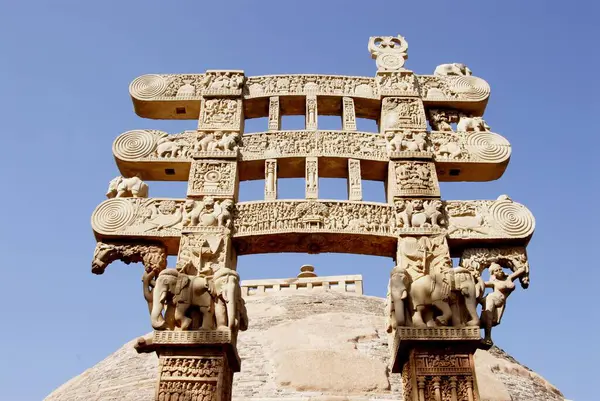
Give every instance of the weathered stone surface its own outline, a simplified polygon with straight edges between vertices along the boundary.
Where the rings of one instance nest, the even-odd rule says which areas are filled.
[[[233,396],[234,400],[289,400],[335,401],[401,400],[401,374],[389,374],[387,368],[389,361],[388,336],[384,328],[384,299],[334,291],[311,292],[305,295],[298,291],[270,293],[247,298],[248,315],[251,322],[249,329],[239,335],[238,348],[242,362],[242,370],[234,376]],[[153,354],[137,354],[131,341],[101,362],[64,384],[47,397],[45,401],[146,401],[152,399],[157,375],[157,357]],[[475,361],[481,399],[492,401],[556,401],[564,399],[558,389],[496,347],[488,351],[476,351]]]

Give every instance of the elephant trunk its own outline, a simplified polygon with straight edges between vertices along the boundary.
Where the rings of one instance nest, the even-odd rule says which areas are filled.
[[[402,275],[398,274],[394,274],[390,279],[390,293],[393,305],[394,317],[396,321],[397,326],[402,326],[406,325],[405,306],[405,299],[407,299],[408,295],[406,284]]]
[[[238,327],[239,322],[237,322],[237,312],[238,304],[237,306],[238,298],[236,292],[238,288],[237,282],[233,277],[229,277],[228,282],[224,290],[223,294],[223,298],[227,304],[227,312],[228,324],[229,328],[234,329]]]
[[[163,303],[167,297],[166,289],[162,289],[158,290],[154,290],[151,310],[151,321],[152,327],[156,330],[160,330],[164,329],[166,322],[163,316],[162,317]]]
[[[156,276],[156,272],[153,270],[149,272],[145,271],[142,278],[143,286],[143,291],[144,297],[148,304],[149,312],[152,312],[153,298],[154,277]]]

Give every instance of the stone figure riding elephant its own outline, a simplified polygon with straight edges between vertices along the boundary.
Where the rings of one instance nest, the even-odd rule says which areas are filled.
[[[434,71],[434,75],[442,75],[446,76],[450,75],[459,76],[471,76],[472,74],[471,70],[464,64],[460,63],[451,63],[447,64],[442,64],[436,67]]]
[[[108,190],[106,194],[108,198],[132,197],[137,198],[144,198],[148,197],[148,185],[142,181],[140,177],[138,176],[127,178],[120,176],[118,176],[110,181]]]
[[[152,282],[154,272],[144,274],[144,295],[149,304],[152,327],[157,330],[173,330],[176,326],[182,330],[187,330],[191,328],[193,321],[193,312],[200,312],[202,321],[201,329],[212,329],[214,320],[214,303],[212,294],[214,291],[211,280],[205,277],[193,276],[178,272],[174,269],[166,269],[159,273],[154,282]],[[166,306],[164,318],[162,313]],[[155,288],[151,289],[153,283]]]
[[[216,296],[215,307],[215,314],[217,327],[227,327],[236,333],[238,329],[244,331],[248,328],[248,318],[244,300],[243,300],[239,283],[239,275],[236,271],[222,267],[213,275]]]

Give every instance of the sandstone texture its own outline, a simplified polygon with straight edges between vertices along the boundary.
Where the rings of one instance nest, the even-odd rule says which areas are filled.
[[[234,375],[233,396],[234,400],[307,400],[320,401],[397,400],[402,399],[400,374],[389,374],[388,335],[385,331],[384,299],[334,291],[319,291],[308,294],[299,292],[283,292],[247,297],[247,304],[250,326],[248,330],[239,334],[238,350],[242,360],[242,371]],[[146,401],[153,400],[157,373],[157,357],[153,354],[137,354],[131,341],[96,365],[62,385],[47,397],[46,401]],[[537,400],[552,401],[565,400],[560,391],[534,372],[519,363],[500,349],[495,347],[488,351],[479,351],[475,354],[476,372],[482,400],[497,401]]]

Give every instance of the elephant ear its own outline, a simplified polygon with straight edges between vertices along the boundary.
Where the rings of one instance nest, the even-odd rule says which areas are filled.
[[[179,295],[184,288],[188,286],[190,282],[190,278],[186,275],[180,275],[177,280],[176,279],[174,283],[174,287],[171,292],[175,295]]]

